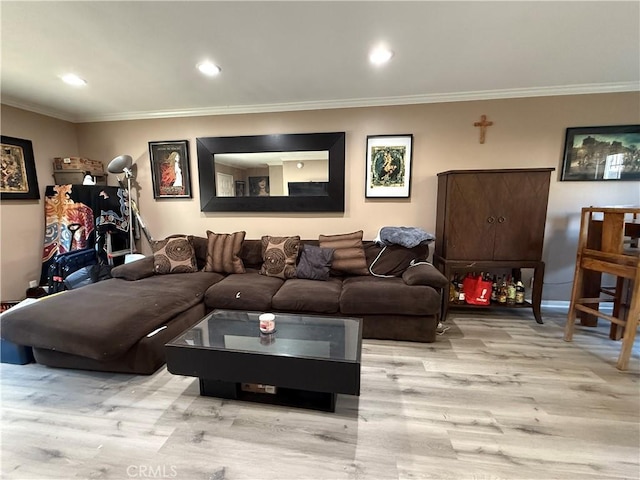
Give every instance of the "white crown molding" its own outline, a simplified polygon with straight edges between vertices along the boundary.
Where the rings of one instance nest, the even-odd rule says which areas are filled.
[[[527,88],[434,94],[338,100],[230,106],[220,107],[206,107],[190,109],[126,112],[115,114],[93,115],[81,115],[75,116],[36,105],[26,104],[10,98],[2,97],[2,103],[11,106],[76,123],[173,118],[183,117],[282,112],[296,111],[369,107],[455,102],[551,96],[614,93],[640,91],[640,82],[622,82],[618,83],[594,84]]]
[[[70,114],[38,105],[25,102],[3,95],[0,98],[0,103],[12,107],[55,118],[73,123],[79,123],[76,117]]]

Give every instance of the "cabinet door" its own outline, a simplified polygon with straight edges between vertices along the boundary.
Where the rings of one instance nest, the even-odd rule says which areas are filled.
[[[457,173],[447,177],[447,192],[445,228],[444,236],[446,243],[445,258],[463,260],[493,260],[494,245],[496,230],[496,219],[495,215],[496,203],[492,176],[488,175],[472,173],[466,174]]]
[[[494,213],[496,217],[496,231],[493,256],[493,260],[539,260],[542,255],[549,187],[550,172],[515,172],[493,174],[492,184],[498,199]]]

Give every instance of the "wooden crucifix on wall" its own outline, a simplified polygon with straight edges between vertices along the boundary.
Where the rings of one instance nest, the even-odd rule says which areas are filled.
[[[487,119],[486,115],[481,115],[480,121],[474,123],[475,128],[476,127],[480,127],[480,138],[479,142],[480,144],[484,144],[485,142],[486,128],[493,125],[493,121],[487,121]]]

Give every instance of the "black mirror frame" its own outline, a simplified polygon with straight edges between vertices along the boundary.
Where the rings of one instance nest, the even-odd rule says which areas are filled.
[[[345,186],[345,132],[330,132],[332,133],[287,134],[223,137],[201,137],[196,139],[198,162],[201,211],[206,212],[241,212],[344,212]],[[220,153],[239,153],[293,151],[319,151],[329,150],[329,179],[327,196],[302,196],[296,197],[284,196],[262,197],[216,197],[214,155]]]

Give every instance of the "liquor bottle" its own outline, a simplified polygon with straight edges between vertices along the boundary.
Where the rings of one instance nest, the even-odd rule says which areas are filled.
[[[515,303],[518,304],[524,304],[525,300],[524,298],[525,296],[525,288],[521,280],[518,280],[517,284],[516,285],[516,292]]]
[[[507,282],[507,304],[512,305],[516,304],[516,287],[511,276],[509,276]]]
[[[493,275],[492,284],[491,301],[496,302],[498,298],[498,290],[497,277],[495,274]]]
[[[456,303],[458,300],[457,279],[455,275],[454,276],[451,280],[449,287],[449,299],[450,303]]]
[[[501,304],[506,304],[507,302],[507,286],[505,277],[503,274],[502,278],[498,293],[498,302]]]
[[[463,280],[462,275],[459,279],[458,288],[458,302],[464,304],[465,302],[466,296],[464,291]]]

